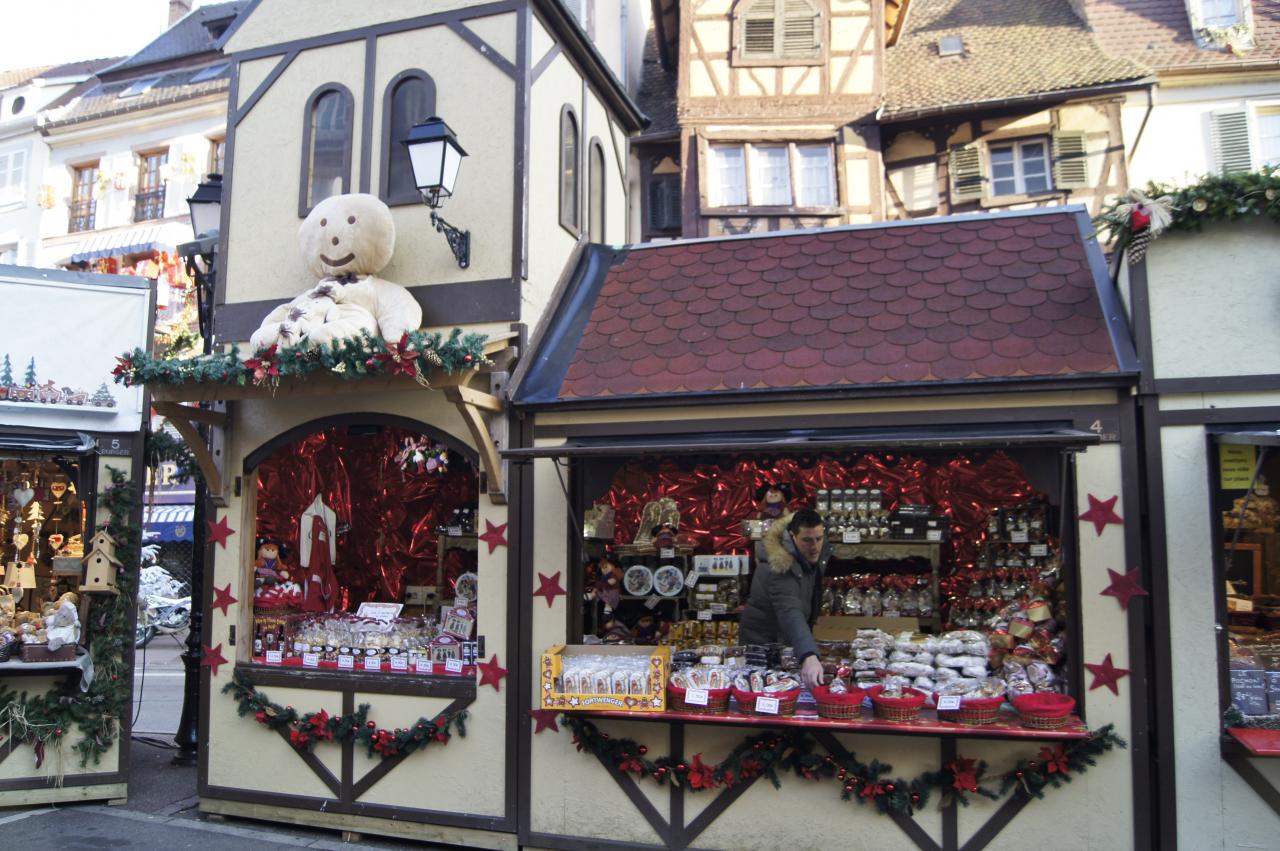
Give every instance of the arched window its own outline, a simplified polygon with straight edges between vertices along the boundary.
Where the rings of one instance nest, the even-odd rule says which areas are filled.
[[[735,60],[749,63],[766,64],[808,64],[821,61],[824,38],[825,23],[821,4],[812,0],[740,0],[734,14],[735,44]]]
[[[598,138],[593,138],[589,147],[588,222],[588,240],[594,243],[603,243],[605,238],[605,162],[603,146]]]
[[[342,84],[328,83],[316,90],[308,100],[304,114],[302,166],[299,206],[299,216],[305,216],[319,201],[331,196],[348,192],[350,188],[354,102],[351,92]]]
[[[435,114],[436,87],[431,77],[421,70],[411,69],[396,75],[390,82],[385,91],[382,110],[383,129],[380,186],[380,197],[389,205],[418,204],[421,199],[416,189],[407,149],[402,142],[412,127]]]
[[[579,136],[578,121],[571,107],[566,105],[562,108],[559,139],[560,197],[560,223],[576,237],[581,233],[580,197]]]

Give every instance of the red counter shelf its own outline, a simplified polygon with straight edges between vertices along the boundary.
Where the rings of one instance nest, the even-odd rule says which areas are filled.
[[[1248,752],[1248,756],[1259,757],[1280,757],[1280,730],[1272,730],[1260,728],[1226,728],[1226,734]]]
[[[979,739],[1027,739],[1060,741],[1086,739],[1090,732],[1079,717],[1073,715],[1064,727],[1051,730],[1036,729],[1023,726],[1015,713],[1006,709],[995,723],[987,725],[971,725],[939,721],[932,710],[924,710],[918,720],[909,722],[888,722],[874,718],[869,709],[864,707],[862,719],[848,720],[825,719],[813,714],[797,714],[793,716],[746,715],[731,709],[727,714],[713,715],[683,712],[635,713],[616,711],[592,711],[571,713],[597,718],[650,722],[673,722],[712,725],[758,727],[793,727],[834,732],[854,732],[878,734],[957,737]]]

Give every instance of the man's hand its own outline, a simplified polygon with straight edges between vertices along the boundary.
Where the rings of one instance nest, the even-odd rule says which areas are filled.
[[[816,656],[807,656],[802,665],[800,673],[802,684],[807,688],[811,689],[818,685],[822,685],[824,673],[823,665]]]

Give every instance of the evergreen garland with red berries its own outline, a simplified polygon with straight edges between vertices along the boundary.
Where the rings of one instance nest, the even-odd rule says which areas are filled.
[[[413,753],[435,742],[446,746],[455,727],[460,737],[466,737],[465,721],[469,714],[464,710],[430,719],[423,717],[410,727],[390,729],[380,727],[367,717],[371,706],[362,703],[353,714],[332,716],[325,710],[301,714],[291,706],[282,706],[271,701],[251,683],[242,672],[237,672],[222,691],[232,693],[238,703],[238,713],[242,716],[252,714],[257,722],[275,731],[287,731],[292,745],[300,751],[310,751],[318,741],[342,742],[352,740],[366,748],[369,756],[379,754],[384,758]]]
[[[1014,767],[999,775],[998,791],[982,784],[988,769],[986,762],[958,757],[935,771],[926,771],[914,779],[889,778],[892,766],[873,759],[869,764],[859,761],[853,753],[820,755],[815,752],[818,741],[801,730],[772,730],[747,737],[719,764],[704,763],[699,752],[688,762],[665,756],[649,760],[647,747],[629,739],[614,739],[587,719],[565,713],[561,721],[572,729],[575,746],[605,760],[622,772],[696,790],[733,787],[736,783],[762,776],[780,789],[780,772],[790,771],[807,780],[836,779],[841,785],[841,799],[873,804],[879,813],[909,815],[923,809],[933,793],[941,795],[944,806],[954,801],[967,807],[971,793],[997,801],[1016,786],[1030,797],[1042,798],[1047,787],[1056,788],[1096,764],[1097,755],[1127,745],[1110,724],[1090,733],[1088,738],[1041,748],[1036,759],[1019,760]]]

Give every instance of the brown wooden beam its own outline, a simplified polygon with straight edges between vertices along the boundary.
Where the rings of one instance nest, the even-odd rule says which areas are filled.
[[[500,413],[503,409],[502,403],[488,394],[465,387],[456,385],[443,388],[445,397],[455,405],[467,426],[480,455],[481,463],[487,474],[487,492],[494,504],[507,504],[504,485],[502,461],[480,409]]]
[[[180,405],[164,406],[179,410],[164,414],[160,409],[164,403],[153,403],[153,407],[163,414],[179,433],[196,459],[203,475],[211,498],[218,507],[226,507],[228,503],[224,487],[224,478],[216,460],[206,444],[205,439],[199,432],[191,419],[187,418],[186,412],[192,409]]]

